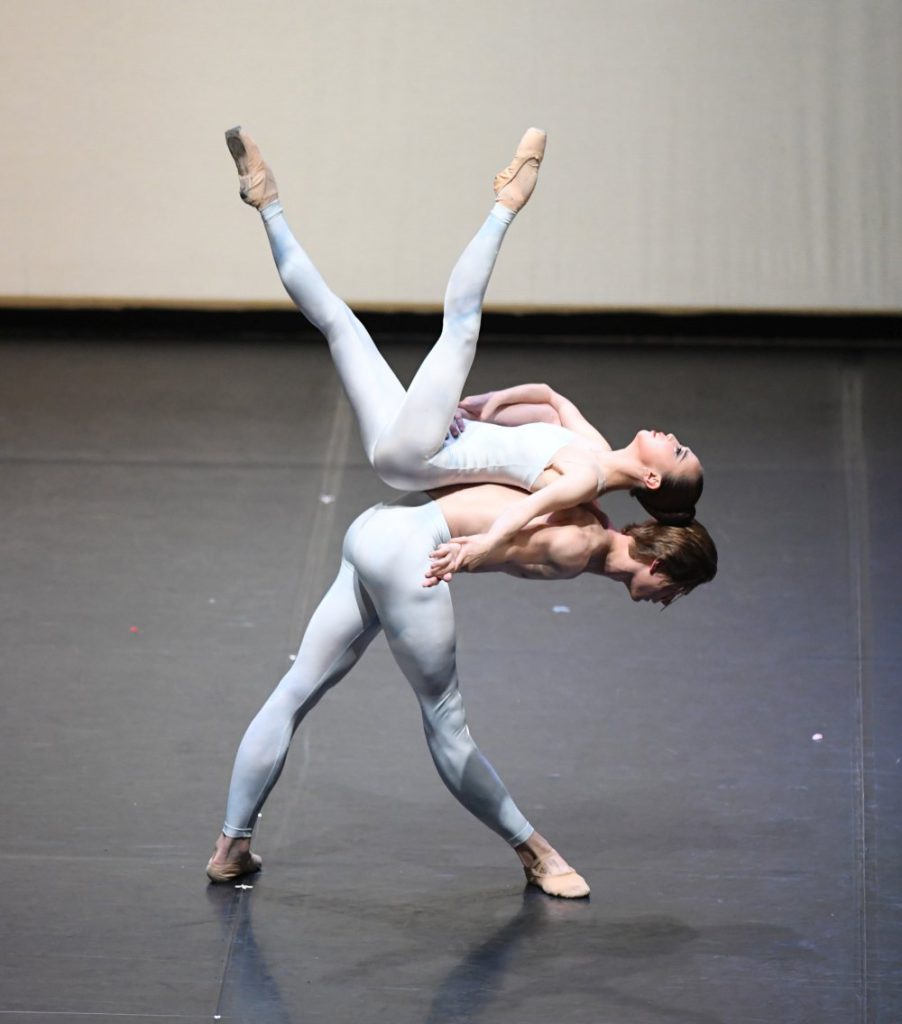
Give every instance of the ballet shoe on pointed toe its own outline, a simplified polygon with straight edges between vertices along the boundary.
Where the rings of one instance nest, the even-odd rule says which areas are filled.
[[[263,158],[259,148],[249,134],[240,125],[225,131],[226,142],[239,174],[239,193],[244,202],[260,210],[278,200],[278,190],[273,174]]]
[[[207,876],[213,883],[227,883],[246,875],[259,872],[262,867],[262,858],[256,854],[249,852],[236,859],[223,864],[214,864],[213,859],[208,862],[206,869]]]
[[[529,867],[523,866],[528,883],[537,887],[549,895],[561,898],[572,899],[587,897],[590,893],[590,888],[586,880],[557,855],[553,853],[539,859]]]
[[[518,212],[528,201],[536,185],[539,170],[544,154],[547,135],[542,129],[530,128],[523,136],[518,146],[513,161],[502,171],[495,176],[493,186],[497,202],[514,212]]]

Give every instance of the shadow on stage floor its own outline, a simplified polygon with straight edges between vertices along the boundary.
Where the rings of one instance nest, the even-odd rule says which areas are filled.
[[[902,1019],[901,712],[898,613],[902,355],[891,348],[706,346],[487,345],[477,355],[470,390],[547,379],[619,445],[641,426],[672,429],[703,457],[707,486],[698,512],[721,549],[718,579],[662,613],[598,578],[536,584],[486,574],[455,582],[462,684],[473,731],[527,815],[593,884],[592,900],[566,904],[527,890],[512,853],[450,798],[432,768],[422,738],[418,708],[381,639],[297,734],[285,774],[263,813],[256,842],[266,869],[243,887],[207,887],[203,869],[221,823],[231,760],[245,726],[290,662],[305,622],[335,571],[342,532],[359,511],[389,493],[369,470],[323,347],[277,339],[39,337],[34,332],[0,345],[0,565],[0,624],[4,661],[0,755],[5,825],[0,1020],[61,1024],[101,1020],[295,1022],[709,1024],[894,1022]],[[424,347],[387,344],[388,358],[408,380]],[[615,494],[605,505],[620,524],[638,515],[629,498]]]

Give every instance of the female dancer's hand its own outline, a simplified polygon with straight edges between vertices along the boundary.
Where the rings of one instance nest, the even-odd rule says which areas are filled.
[[[530,384],[468,396],[461,400],[459,408],[468,418],[505,426],[517,426],[530,423],[541,422],[561,425],[560,415],[552,400],[560,398],[545,384]]]
[[[468,416],[462,404],[457,409],[454,415],[451,423],[449,427],[449,432],[452,437],[457,438],[465,429],[465,419],[468,418],[474,419],[479,417]]]
[[[469,418],[475,420],[481,420],[485,406],[496,392],[491,391],[483,394],[467,396],[461,399],[459,409]]]

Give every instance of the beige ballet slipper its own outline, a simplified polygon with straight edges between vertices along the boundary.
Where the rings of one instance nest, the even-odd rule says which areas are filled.
[[[230,860],[223,864],[215,864],[212,857],[206,866],[206,873],[209,879],[215,883],[227,883],[245,875],[252,874],[260,871],[262,867],[262,858],[258,855],[247,851],[234,860]]]
[[[549,895],[562,898],[581,898],[590,895],[590,888],[586,880],[573,869],[567,863],[555,850],[537,859],[531,866],[524,865],[524,870],[528,883],[536,886]]]
[[[239,174],[239,189],[242,201],[260,210],[278,200],[278,189],[273,175],[254,140],[240,125],[225,131],[226,142]]]
[[[524,134],[517,148],[514,159],[509,166],[495,176],[493,186],[497,202],[514,212],[519,211],[528,201],[536,185],[539,167],[543,158],[546,144],[546,134],[543,130],[532,127]]]

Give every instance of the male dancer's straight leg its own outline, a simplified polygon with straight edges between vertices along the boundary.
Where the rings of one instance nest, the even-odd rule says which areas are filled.
[[[229,791],[224,834],[234,838],[251,837],[260,810],[282,771],[292,736],[305,716],[331,687],[340,681],[355,664],[380,628],[372,603],[363,590],[353,568],[343,561],[337,577],[311,618],[294,663],[248,727],[237,752]]]
[[[500,777],[472,739],[458,682],[455,653],[455,629],[450,596],[446,589],[433,588],[425,592],[431,608],[424,612],[419,628],[408,610],[401,628],[387,627],[386,634],[392,653],[411,685],[419,702],[428,748],[442,781],[459,802],[476,817],[512,846],[519,845],[532,834],[533,828],[517,806]],[[395,617],[383,611],[390,623]]]
[[[393,507],[375,513],[354,536],[349,547],[354,564],[373,603],[393,655],[419,700],[429,752],[444,783],[464,807],[514,847],[534,833],[531,825],[519,809],[499,776],[472,739],[459,689],[456,664],[456,627],[450,593],[446,585],[424,589],[420,584],[427,546],[437,541],[436,533],[422,534],[423,524],[437,513],[432,505],[417,510],[418,515],[402,521]]]

